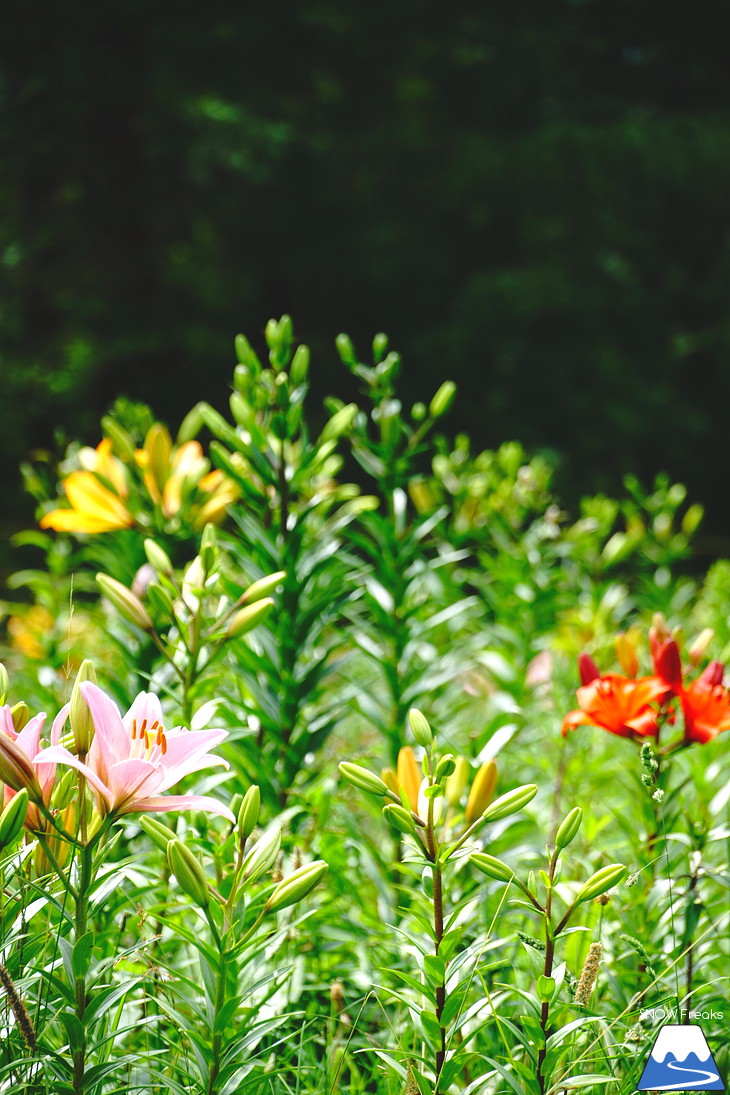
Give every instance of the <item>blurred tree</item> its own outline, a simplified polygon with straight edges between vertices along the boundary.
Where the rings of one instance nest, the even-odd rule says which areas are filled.
[[[63,5],[7,0],[0,63],[0,449],[6,491],[28,446],[47,442],[57,424],[94,442],[98,416],[119,392],[145,399],[174,423],[198,397],[222,404],[229,378],[231,337],[287,310],[330,373],[313,377],[316,393],[345,389],[331,341],[340,328],[360,340],[383,328],[405,355],[404,391],[419,397],[451,375],[463,390],[452,422],[474,434],[478,448],[510,437],[563,454],[566,493],[614,487],[629,468],[648,478],[664,467],[709,506],[710,527],[730,530],[712,478],[724,478],[730,271],[726,206],[730,169],[727,6],[700,0],[690,10],[653,1],[562,0],[514,5],[448,6],[430,0],[341,4],[328,0],[275,0],[264,6],[216,2],[186,8],[168,1]]]

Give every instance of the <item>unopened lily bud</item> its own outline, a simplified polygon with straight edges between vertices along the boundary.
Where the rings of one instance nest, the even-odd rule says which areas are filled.
[[[397,795],[398,793],[398,785],[396,773],[392,768],[389,767],[381,770],[381,777],[388,790]]]
[[[700,676],[700,679],[714,687],[723,684],[725,668],[723,663],[714,659],[705,669]]]
[[[433,742],[433,735],[429,724],[426,718],[421,711],[415,708],[411,708],[408,714],[408,719],[410,727],[417,744],[427,749],[430,748]]]
[[[710,628],[704,628],[693,641],[689,648],[688,653],[689,661],[693,666],[697,666],[703,659],[714,637],[714,631]]]
[[[387,796],[388,788],[385,782],[379,777],[362,766],[349,762],[341,762],[338,767],[341,774],[348,782],[359,789],[371,794],[382,797]]]
[[[320,435],[318,443],[320,446],[328,441],[335,440],[347,431],[353,423],[359,409],[355,403],[351,403],[344,406],[335,412],[325,425]]]
[[[249,881],[253,881],[259,877],[273,865],[279,853],[281,845],[281,829],[277,827],[263,834],[246,856],[243,863],[243,877]]]
[[[146,816],[142,816],[139,820],[140,827],[156,847],[165,853],[167,853],[168,846],[175,836],[170,827],[154,818]]]
[[[152,623],[140,599],[129,589],[115,579],[103,573],[97,573],[96,581],[103,594],[125,620],[146,631],[152,629]]]
[[[514,876],[514,871],[506,864],[500,860],[486,853],[475,852],[470,855],[469,859],[481,872],[490,877],[502,882],[510,882]]]
[[[0,706],[3,706],[6,702],[9,690],[9,678],[6,667],[3,663],[0,663]]]
[[[0,851],[4,851],[7,847],[13,843],[22,830],[25,822],[29,803],[28,791],[24,789],[13,796],[0,815]]]
[[[447,412],[451,405],[455,397],[457,389],[453,381],[446,381],[440,387],[432,399],[429,408],[429,413],[431,417],[436,418],[441,416]]]
[[[196,904],[204,908],[209,904],[209,895],[207,879],[202,865],[195,855],[180,841],[172,838],[167,845],[167,855],[170,866],[184,892],[188,894]]]
[[[216,532],[215,527],[212,523],[206,523],[203,529],[201,538],[200,557],[203,569],[206,574],[210,574],[214,567],[216,562],[218,549]]]
[[[555,840],[556,848],[560,850],[568,846],[577,834],[579,830],[582,820],[583,812],[580,807],[574,807],[568,814],[561,823],[557,831]]]
[[[579,892],[576,903],[581,903],[596,898],[618,884],[628,873],[625,865],[616,863],[607,865],[595,873],[584,885]]]
[[[261,623],[273,608],[274,602],[272,598],[265,598],[242,608],[235,613],[229,622],[226,632],[228,638],[239,637]]]
[[[168,554],[157,542],[150,538],[145,538],[143,545],[146,556],[149,563],[157,573],[168,577],[173,574],[173,568],[172,563]]]
[[[64,811],[78,792],[78,776],[76,771],[72,769],[68,769],[61,777],[57,774],[52,793],[51,802],[52,808],[57,810]]]
[[[304,345],[299,345],[293,356],[289,370],[290,379],[293,385],[298,386],[306,380],[309,367],[310,353],[308,347]]]
[[[355,364],[358,360],[350,337],[344,333],[340,333],[335,340],[336,347],[341,358],[346,364]]]
[[[538,789],[536,785],[522,785],[495,800],[487,809],[482,816],[484,821],[492,821],[501,819],[514,813],[521,809],[535,797]]]
[[[196,597],[201,595],[204,591],[206,576],[206,571],[200,555],[196,555],[187,567],[184,574],[182,586],[184,597]]]
[[[203,425],[203,418],[201,412],[201,404],[198,403],[186,414],[178,430],[176,438],[178,445],[182,444],[195,438],[200,431]]]
[[[32,802],[38,802],[42,799],[41,790],[34,768],[22,748],[12,739],[0,732],[0,783],[4,783],[16,792],[26,789]]]
[[[148,586],[147,593],[147,598],[150,606],[154,614],[159,618],[161,617],[167,619],[172,618],[175,614],[174,602],[168,590],[160,584],[153,582]]]
[[[448,777],[446,785],[446,800],[450,806],[455,807],[460,803],[463,792],[466,788],[470,771],[470,767],[468,762],[464,756],[456,757],[454,772]]]
[[[452,754],[446,754],[439,759],[436,767],[434,777],[437,783],[448,778],[455,772],[456,766],[456,761]]]
[[[270,912],[275,912],[297,903],[307,896],[321,880],[328,871],[328,865],[324,861],[318,860],[298,868],[287,878],[278,883],[266,904],[266,909]]]
[[[397,766],[398,793],[405,796],[408,806],[415,809],[417,804],[421,780],[421,773],[413,751],[410,746],[405,746],[399,752]]]
[[[78,671],[71,695],[69,714],[69,720],[74,739],[75,748],[78,755],[85,756],[89,751],[94,735],[94,725],[90,709],[81,692],[80,684],[86,680],[96,685],[97,679],[95,670],[91,661],[87,659],[82,662]]]
[[[241,599],[244,602],[251,603],[256,602],[263,598],[269,597],[281,583],[286,576],[286,571],[279,571],[268,575],[267,575],[253,582],[245,591]]]
[[[465,812],[465,819],[468,825],[483,815],[493,796],[497,780],[497,768],[495,760],[491,759],[480,766],[470,789]]]
[[[627,677],[633,679],[637,676],[639,668],[639,663],[634,644],[627,634],[621,633],[616,637],[615,644],[617,657],[620,665]]]
[[[28,705],[24,701],[20,701],[11,708],[11,717],[16,733],[20,733],[27,724],[29,720],[30,716]]]
[[[258,822],[260,810],[260,790],[258,785],[251,785],[246,792],[237,815],[239,834],[240,839],[245,842],[252,833]]]
[[[415,833],[415,823],[410,812],[398,804],[391,803],[383,807],[382,813],[387,822],[400,832],[404,834],[411,835]]]
[[[145,437],[144,450],[147,455],[147,468],[161,493],[170,473],[170,461],[172,449],[172,441],[168,430],[161,422],[155,422],[149,429]]]
[[[592,657],[586,653],[582,653],[578,659],[578,665],[581,685],[585,686],[595,680],[600,678],[600,672]]]
[[[119,455],[131,460],[135,460],[136,448],[132,436],[117,420],[110,415],[101,418],[101,426],[103,434],[110,440],[114,449]]]

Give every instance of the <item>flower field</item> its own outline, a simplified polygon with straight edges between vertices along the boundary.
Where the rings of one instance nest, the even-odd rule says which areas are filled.
[[[663,475],[648,490],[629,477],[622,497],[590,496],[569,516],[554,494],[552,465],[513,442],[475,453],[467,436],[450,437],[448,411],[459,393],[449,380],[409,407],[399,397],[400,359],[380,333],[365,354],[341,334],[342,390],[319,403],[308,396],[310,358],[287,317],[269,321],[260,347],[238,335],[229,409],[198,402],[174,431],[149,407],[119,398],[99,427],[99,443],[41,457],[22,469],[37,506],[37,526],[14,537],[26,565],[8,579],[0,674],[0,939],[0,1092],[15,1095],[458,1095],[634,1094],[663,1020],[700,1023],[722,1076],[727,1073],[730,1006],[729,737],[730,562],[720,559],[703,571],[691,554],[703,510]]]

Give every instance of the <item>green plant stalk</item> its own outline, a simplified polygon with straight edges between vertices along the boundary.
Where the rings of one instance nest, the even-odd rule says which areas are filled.
[[[444,931],[443,890],[442,870],[439,860],[438,842],[434,830],[434,798],[429,799],[426,839],[428,856],[432,863],[433,879],[433,923],[435,939],[434,954],[438,958]],[[445,976],[436,987],[436,1017],[441,1030],[440,1045],[435,1057],[435,1084],[434,1095],[439,1095],[440,1087],[440,1077],[446,1054],[446,1031],[441,1021],[446,995]]]
[[[74,932],[76,944],[86,934],[88,917],[88,894],[92,878],[92,861],[93,843],[80,846],[79,879],[75,897],[75,915]],[[84,1025],[84,1014],[86,1007],[86,974],[75,978],[74,987],[75,1013],[81,1028],[81,1045],[73,1052],[73,1085],[74,1095],[83,1095],[85,1084],[86,1056],[87,1046],[86,1031]]]
[[[552,922],[552,908],[553,882],[559,854],[558,848],[551,857],[548,874],[549,880],[544,911],[546,936],[546,944],[543,973],[544,977],[548,978],[552,976],[555,946],[555,938],[566,922],[566,917],[554,932]],[[546,1078],[543,1071],[547,1050],[546,1044],[550,1007],[550,1000],[544,1000],[541,1005],[540,1026],[543,1038],[543,1043],[538,1052],[537,1067],[537,1076],[540,1093],[544,1095],[546,1088]]]

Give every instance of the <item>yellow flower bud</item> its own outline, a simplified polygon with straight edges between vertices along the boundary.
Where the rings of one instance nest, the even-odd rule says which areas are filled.
[[[453,773],[448,777],[445,790],[447,803],[454,808],[460,803],[462,795],[467,785],[470,768],[469,764],[465,757],[460,756],[455,759],[455,768]]]
[[[481,765],[474,779],[468,796],[465,814],[466,823],[470,824],[483,814],[492,799],[497,781],[497,768],[495,760],[491,759]]]
[[[626,676],[633,679],[637,676],[639,669],[639,663],[634,643],[632,637],[625,633],[621,633],[616,636],[615,644],[618,661],[623,671]]]
[[[421,772],[413,751],[409,745],[400,749],[397,764],[398,793],[405,798],[404,804],[412,809],[416,809],[421,781]]]
[[[262,622],[273,608],[274,602],[272,598],[265,598],[238,610],[231,619],[226,630],[226,637],[232,638],[241,636]]]

